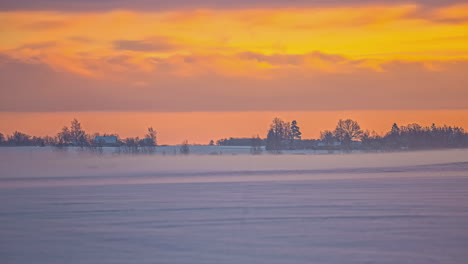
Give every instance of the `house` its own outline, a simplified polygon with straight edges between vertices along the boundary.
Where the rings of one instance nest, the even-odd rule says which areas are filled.
[[[117,145],[118,141],[117,136],[96,136],[95,139],[95,143],[101,145],[105,146],[107,145],[114,146],[112,145]]]

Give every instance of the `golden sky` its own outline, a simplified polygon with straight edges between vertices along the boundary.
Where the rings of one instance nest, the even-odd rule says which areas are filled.
[[[340,111],[375,110],[462,110],[468,108],[468,91],[466,79],[468,72],[468,4],[461,1],[330,1],[330,5],[318,0],[296,1],[294,5],[285,5],[283,1],[191,1],[185,0],[170,1],[83,1],[33,0],[17,1],[8,0],[0,2],[0,112],[84,112],[88,111],[125,112],[130,111],[151,112]]]

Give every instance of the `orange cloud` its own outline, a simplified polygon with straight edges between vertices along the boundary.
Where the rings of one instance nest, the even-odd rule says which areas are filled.
[[[468,70],[468,24],[465,19],[468,9],[467,5],[430,7],[413,4],[409,5],[365,5],[346,7],[341,6],[293,8],[270,8],[178,10],[152,11],[142,12],[122,10],[97,12],[19,11],[0,12],[0,29],[2,36],[0,43],[0,54],[7,62],[0,65],[14,77],[6,76],[2,81],[2,87],[24,83],[18,90],[35,94],[40,87],[31,88],[31,84],[15,77],[21,75],[24,68],[47,75],[50,80],[38,78],[37,83],[54,87],[55,91],[44,91],[44,94],[58,94],[57,90],[65,90],[56,97],[67,101],[67,93],[81,97],[80,89],[111,99],[103,108],[125,103],[126,98],[133,98],[127,108],[152,107],[151,99],[133,95],[134,91],[160,98],[175,98],[177,94],[204,95],[207,101],[233,99],[240,107],[255,108],[260,96],[270,93],[274,101],[278,98],[291,96],[289,85],[294,82],[295,96],[292,100],[300,100],[300,106],[290,105],[284,108],[304,108],[309,103],[301,97],[320,96],[327,99],[316,104],[321,110],[331,105],[353,108],[353,103],[346,102],[348,98],[361,92],[369,94],[380,100],[386,95],[393,93],[399,96],[399,107],[411,107],[410,99],[417,100],[422,89],[419,85],[426,85],[431,103],[438,98],[446,99],[436,107],[460,107],[462,99],[467,99],[468,92],[462,91],[457,81]],[[223,107],[212,102],[198,105],[188,101],[182,108],[209,106],[210,110]],[[366,102],[358,98],[354,104],[359,102],[369,108],[380,107],[380,103]],[[100,108],[99,102],[85,101],[82,107]],[[59,106],[62,110],[80,108],[78,102],[72,107]],[[262,108],[271,108],[274,103],[262,102]],[[450,84],[448,95],[439,95]],[[419,102],[417,107],[426,107],[427,103]],[[164,107],[172,109],[170,105],[160,102]],[[246,98],[254,102],[240,102]],[[236,107],[228,103],[226,109]],[[30,103],[44,109],[39,103]]]
[[[451,22],[468,23],[468,4],[456,4],[458,5],[454,5],[434,10],[433,13],[433,17],[436,19],[441,20],[445,22]]]

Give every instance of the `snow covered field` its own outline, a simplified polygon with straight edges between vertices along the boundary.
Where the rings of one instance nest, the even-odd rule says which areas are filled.
[[[188,263],[269,263],[387,263],[426,264],[430,263],[457,264],[466,263],[468,256],[468,150],[461,150],[367,154],[299,155],[258,155],[222,155],[191,155],[187,156],[159,155],[97,155],[84,152],[52,150],[48,148],[0,148],[0,263]]]

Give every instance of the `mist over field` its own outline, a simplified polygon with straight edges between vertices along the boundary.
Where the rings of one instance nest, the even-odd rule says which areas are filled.
[[[209,155],[213,150],[193,147],[192,155],[161,155],[115,155],[110,152],[102,154],[71,150],[66,151],[49,148],[0,148],[0,254],[2,263],[249,263],[400,263],[423,264],[429,263],[460,264],[467,260],[468,234],[468,150],[447,150],[382,153],[322,154],[245,155],[249,150],[234,148],[223,148],[223,155]]]
[[[468,2],[460,0],[402,0],[386,1],[364,0],[170,0],[0,0],[0,264],[468,264],[468,129]]]
[[[442,173],[459,176],[467,176],[462,173],[468,166],[468,150],[416,151],[412,152],[333,154],[303,150],[293,151],[286,151],[284,155],[250,155],[248,147],[191,146],[191,155],[174,155],[178,150],[177,146],[157,147],[157,152],[152,155],[138,155],[116,154],[113,148],[105,148],[103,153],[95,153],[78,148],[63,148],[65,149],[28,147],[20,148],[0,148],[0,179],[2,186],[15,185],[27,186],[38,184],[42,186],[54,184],[63,185],[133,184],[143,183],[189,182],[209,181],[218,182],[232,181],[281,180],[297,179],[312,180],[319,178],[372,178],[383,174],[387,177],[415,176],[441,176]]]

